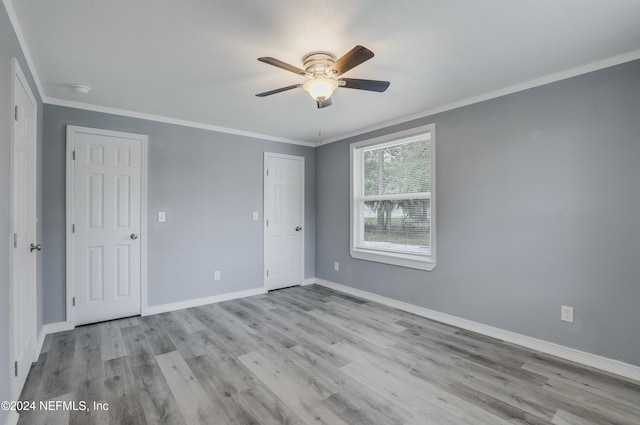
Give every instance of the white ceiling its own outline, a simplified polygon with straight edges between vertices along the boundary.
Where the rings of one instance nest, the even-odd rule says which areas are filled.
[[[636,0],[274,0],[135,0],[13,0],[15,11],[47,101],[53,103],[78,102],[269,135],[277,138],[313,142],[331,139],[385,122],[419,114],[442,106],[621,55],[632,59],[640,56],[640,1]],[[314,101],[301,88],[260,99],[254,94],[304,81],[304,77],[256,61],[257,56],[271,56],[300,67],[302,55],[313,50],[329,50],[339,57],[357,44],[367,46],[377,56],[348,72],[344,77],[389,80],[390,88],[383,94],[341,88],[334,94],[332,106],[318,111]],[[78,83],[93,87],[88,95],[77,94],[68,86]]]

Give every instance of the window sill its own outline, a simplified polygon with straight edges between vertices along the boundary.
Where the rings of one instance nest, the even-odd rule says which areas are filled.
[[[376,250],[371,250],[360,248],[351,248],[350,253],[353,258],[410,268],[428,271],[432,271],[436,265],[435,260],[431,257],[427,257],[395,252],[387,252]]]

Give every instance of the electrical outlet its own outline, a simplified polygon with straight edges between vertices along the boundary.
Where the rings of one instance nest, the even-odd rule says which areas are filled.
[[[259,212],[257,211],[253,211],[253,219],[254,221],[258,221],[259,219]]]
[[[574,310],[573,312],[573,307],[569,306],[562,305],[561,308],[561,320],[564,321],[573,323],[573,316]]]
[[[158,223],[162,223],[166,222],[166,212],[162,211],[158,211],[157,215],[157,219]]]
[[[335,271],[339,271],[339,264],[340,263],[336,262],[334,264],[334,269]]]
[[[217,281],[221,280],[221,271],[217,270],[214,273],[214,280]]]

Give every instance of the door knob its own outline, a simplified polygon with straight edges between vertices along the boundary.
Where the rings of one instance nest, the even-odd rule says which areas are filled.
[[[42,249],[42,244],[37,244],[32,243],[30,246],[30,250],[31,252],[36,251],[41,251]]]
[[[298,226],[295,228],[295,231],[301,231],[302,229],[302,227]]]
[[[138,235],[134,233],[133,232],[130,236],[131,239],[134,240],[138,239]]]

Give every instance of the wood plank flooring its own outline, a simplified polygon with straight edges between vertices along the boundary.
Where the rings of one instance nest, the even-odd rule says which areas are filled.
[[[94,424],[267,425],[278,424],[301,425],[413,425],[436,424],[467,425],[547,424],[564,425],[640,425],[640,384],[496,340],[318,286],[294,287],[264,295],[145,317],[132,318],[82,327],[48,336],[39,359],[32,367],[21,400],[86,401],[90,409],[94,401],[108,403],[109,411],[91,410],[23,411],[18,424]]]

